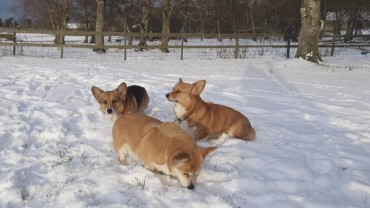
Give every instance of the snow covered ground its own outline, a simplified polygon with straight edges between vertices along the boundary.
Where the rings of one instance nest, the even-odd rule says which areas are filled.
[[[317,65],[298,59],[287,59],[277,56],[266,55],[248,59],[200,59],[194,58],[181,61],[175,58],[159,58],[161,53],[157,51],[155,58],[141,57],[131,58],[126,62],[115,59],[99,58],[110,54],[65,59],[18,57],[0,57],[0,124],[0,207],[280,207],[284,208],[297,207],[329,208],[370,207],[370,55],[357,55],[324,57],[324,64]],[[248,116],[257,133],[257,140],[250,143],[227,137],[218,150],[207,157],[194,190],[183,188],[178,180],[153,173],[136,164],[125,166],[120,164],[110,146],[112,125],[104,119],[89,89],[94,85],[106,90],[114,89],[123,81],[129,84],[137,84],[146,87],[151,99],[147,114],[164,121],[174,120],[172,112],[173,104],[164,97],[180,77],[189,82],[206,79],[207,84],[202,96],[205,100],[233,107]]]

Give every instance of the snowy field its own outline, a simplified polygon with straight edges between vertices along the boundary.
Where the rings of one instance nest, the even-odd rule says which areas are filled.
[[[0,207],[192,207],[262,207],[285,208],[294,207],[331,208],[370,207],[370,55],[350,54],[324,58],[324,64],[317,65],[298,59],[286,59],[281,56],[268,55],[245,59],[188,59],[181,61],[175,58],[159,58],[162,53],[153,51],[142,57],[129,58],[126,62],[121,59],[108,59],[109,53],[104,55],[85,54],[78,58],[68,58],[0,57],[0,123]],[[202,96],[205,100],[230,106],[242,112],[249,118],[257,133],[257,140],[250,143],[227,137],[217,150],[206,158],[194,190],[183,188],[178,180],[151,172],[137,164],[121,165],[110,145],[112,124],[105,120],[90,90],[93,84],[105,90],[115,89],[123,80],[129,85],[136,84],[146,87],[151,99],[147,114],[164,121],[174,120],[172,112],[173,106],[165,97],[180,77],[189,82],[206,79],[207,84]]]

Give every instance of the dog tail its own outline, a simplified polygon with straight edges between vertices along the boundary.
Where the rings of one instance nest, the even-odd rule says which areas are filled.
[[[256,140],[256,133],[254,129],[255,128],[251,128],[251,130],[247,135],[247,139],[248,141],[252,141]]]

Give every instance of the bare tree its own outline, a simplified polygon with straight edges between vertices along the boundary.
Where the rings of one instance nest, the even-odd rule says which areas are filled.
[[[353,0],[345,3],[347,3],[347,12],[346,31],[344,39],[345,42],[350,41],[356,36],[358,35],[359,31],[360,28],[361,30],[361,23],[362,15],[364,12],[365,5],[366,1],[364,0],[359,0],[355,1]]]
[[[43,28],[52,28],[55,30],[63,30],[67,29],[67,23],[70,19],[71,0],[21,0],[19,3],[23,11],[24,16],[28,19],[31,18],[33,19],[33,24],[38,27]],[[54,41],[55,43],[62,44],[64,43],[64,37],[60,35],[56,35]]]
[[[168,53],[169,51],[168,47],[170,28],[170,0],[163,0],[162,5],[162,36],[161,43],[162,49],[161,47],[162,52],[164,52]]]
[[[99,33],[103,32],[104,24],[104,18],[105,4],[105,0],[96,0],[97,5],[96,18],[96,24],[95,31]],[[101,53],[105,53],[106,52],[104,46],[104,36],[100,34],[96,34],[98,35],[95,35],[95,46],[94,51]]]
[[[142,16],[140,22],[140,23],[133,25],[133,28],[139,28],[142,35],[141,34],[140,39],[139,46],[143,46],[147,45],[146,41],[146,37],[144,34],[148,33],[149,21],[151,14],[151,6],[152,8],[151,0],[142,0],[141,3],[142,12]],[[140,48],[135,51],[142,51],[142,48]]]
[[[69,20],[70,16],[70,0],[64,0],[60,1],[56,0],[46,1],[48,0],[43,0],[46,7],[48,11],[49,18],[53,28],[58,31],[59,30],[63,30],[67,29],[67,24]],[[54,42],[58,44],[64,44],[64,36],[62,35],[57,34],[55,37]]]
[[[185,14],[185,16],[187,15],[187,11],[186,11],[191,5],[191,1],[187,0],[179,0],[173,1],[167,0],[163,0],[162,3],[161,14],[162,12],[162,34],[161,43],[162,49],[161,47],[162,52],[164,52],[169,53],[168,44],[170,38],[169,35],[171,28],[170,22],[171,16],[175,13],[180,14],[180,17],[181,15],[183,19]],[[181,21],[183,22],[179,24],[183,24],[185,22]],[[180,13],[179,10],[183,10]]]
[[[252,27],[253,39],[254,40],[256,41],[257,39],[255,35],[256,35],[256,31],[255,29],[256,27],[255,22],[255,18],[254,18],[256,11],[255,12],[256,8],[256,3],[253,1],[252,1],[249,3],[249,7],[250,17]]]
[[[298,58],[302,58],[309,61],[317,63],[321,62],[322,60],[321,56],[318,49],[318,44],[320,33],[320,23],[321,18],[320,11],[320,6],[321,0],[304,0],[301,9],[301,20],[302,24],[299,37],[297,53],[295,57]]]
[[[93,24],[95,20],[96,16],[96,5],[95,0],[75,0],[73,5],[74,7],[73,11],[73,15],[74,19],[83,25],[80,29],[89,30],[87,31],[95,29]],[[88,43],[88,36],[85,36],[84,43]]]
[[[147,33],[148,31],[150,15],[151,15],[151,1],[149,0],[145,0],[143,1],[142,2],[142,9],[143,15],[141,21],[141,26],[144,33]],[[145,37],[143,37],[143,41],[146,42]]]

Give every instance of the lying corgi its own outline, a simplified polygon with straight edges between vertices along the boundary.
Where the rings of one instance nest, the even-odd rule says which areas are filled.
[[[126,83],[122,82],[115,90],[109,91],[104,91],[94,86],[91,89],[93,95],[100,105],[100,108],[104,115],[106,115],[108,119],[113,122],[117,119],[117,117],[124,113],[137,112],[143,113],[148,106],[149,101],[149,97],[145,88],[140,86],[134,85],[127,87]]]
[[[186,187],[193,190],[197,174],[200,172],[203,161],[208,154],[216,149],[216,147],[210,147],[206,148],[198,147],[193,139],[179,128],[177,124],[173,122],[162,122],[154,118],[142,114],[134,113],[132,114],[124,114],[119,117],[114,124],[112,132],[113,138],[113,147],[117,153],[122,164],[127,164],[126,155],[130,154],[144,163],[144,167],[152,171],[157,171],[162,172],[167,175],[174,176],[178,178],[182,186]]]
[[[229,107],[203,101],[200,95],[204,88],[206,83],[205,79],[198,81],[192,84],[183,82],[181,77],[178,83],[173,88],[172,92],[166,94],[167,100],[175,102],[174,112],[178,122],[181,123],[182,128],[196,139],[212,139],[217,138],[223,134],[227,134],[229,136],[249,141],[255,140],[255,132],[246,116],[235,110]],[[187,123],[183,124],[185,120]]]

